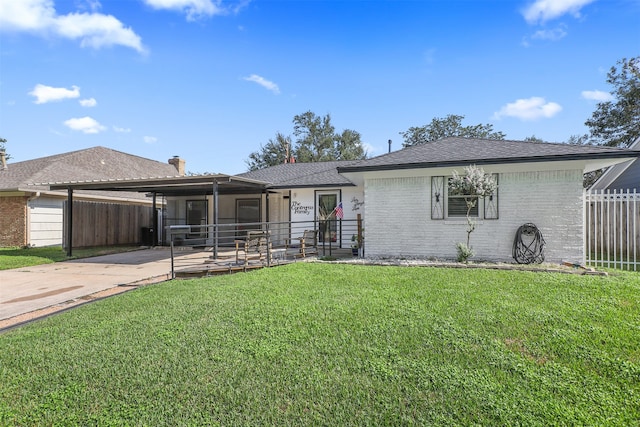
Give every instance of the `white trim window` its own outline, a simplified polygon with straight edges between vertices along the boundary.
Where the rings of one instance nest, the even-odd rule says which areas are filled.
[[[448,184],[450,177],[438,176],[431,176],[431,219],[437,220],[466,218],[467,212],[467,201],[469,196],[461,194],[456,195],[450,194],[450,190]],[[475,203],[470,212],[470,216],[474,218],[485,219],[498,219],[498,190],[496,189],[495,193],[483,199],[476,196],[470,196],[475,199]],[[498,182],[498,174],[493,174],[494,179]]]

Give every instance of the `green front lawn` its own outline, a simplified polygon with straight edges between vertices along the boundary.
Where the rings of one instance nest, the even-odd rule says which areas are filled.
[[[640,275],[628,273],[607,277],[469,269],[378,267],[300,263],[252,272],[186,281],[173,281],[139,289],[69,311],[0,335],[0,425],[148,425],[152,426],[255,425],[625,425],[640,425]]]
[[[73,249],[73,255],[71,258],[67,257],[66,252],[61,246],[54,246],[50,247],[24,248],[9,247],[0,248],[0,270],[12,269],[57,262],[79,258],[83,258],[120,252],[138,249],[138,247],[107,247],[83,248]]]

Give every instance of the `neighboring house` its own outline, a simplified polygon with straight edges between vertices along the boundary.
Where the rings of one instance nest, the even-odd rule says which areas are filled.
[[[609,167],[596,181],[589,189],[592,190],[616,192],[627,191],[633,192],[634,190],[640,194],[640,159],[634,159]],[[640,138],[639,136],[629,148],[636,150],[640,149]]]
[[[456,243],[466,241],[466,222],[464,209],[455,209],[460,205],[455,197],[449,195],[447,182],[453,171],[463,172],[464,165],[477,165],[495,176],[499,184],[497,192],[491,199],[480,200],[472,213],[478,224],[471,237],[471,245],[477,254],[474,259],[513,262],[512,247],[517,229],[525,223],[535,223],[546,241],[545,259],[554,262],[565,260],[575,262],[584,262],[583,195],[582,181],[584,173],[637,158],[640,152],[619,148],[511,141],[453,138],[440,140],[415,146],[338,168],[341,174],[363,188],[367,208],[364,223],[366,234],[366,254],[372,256],[456,258]]]
[[[38,246],[61,245],[63,240],[64,214],[63,206],[67,198],[67,191],[50,191],[48,183],[109,180],[116,179],[175,176],[184,173],[184,161],[178,158],[170,159],[168,164],[128,154],[102,147],[95,147],[21,162],[5,164],[0,169],[0,246]],[[75,201],[95,202],[131,206],[144,206],[151,210],[152,200],[141,193],[79,191],[74,194]],[[132,239],[138,242],[139,232]]]

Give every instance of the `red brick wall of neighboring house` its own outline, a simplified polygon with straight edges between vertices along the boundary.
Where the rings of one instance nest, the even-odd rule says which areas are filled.
[[[28,197],[22,196],[15,196],[13,197],[0,197],[0,247],[17,246],[25,246],[27,243],[27,205]]]

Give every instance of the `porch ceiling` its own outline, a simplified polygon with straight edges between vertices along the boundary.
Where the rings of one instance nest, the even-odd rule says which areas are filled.
[[[51,190],[93,190],[139,192],[161,194],[167,196],[181,196],[210,195],[214,193],[214,185],[218,183],[218,194],[239,194],[260,193],[264,191],[269,183],[223,174],[188,176],[156,178],[145,178],[126,180],[111,180],[89,181],[65,182],[47,183]]]

